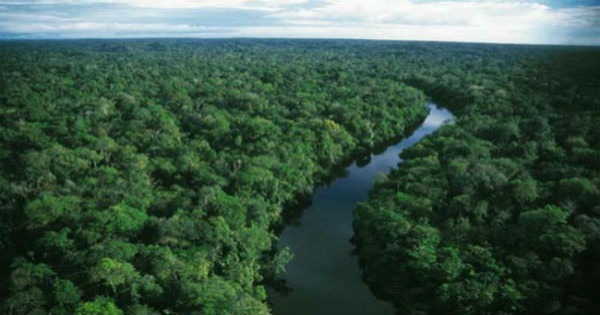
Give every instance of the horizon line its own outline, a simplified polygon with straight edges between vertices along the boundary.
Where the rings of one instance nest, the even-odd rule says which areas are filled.
[[[579,47],[596,48],[600,48],[600,44],[576,44],[548,43],[523,43],[516,42],[514,43],[502,42],[464,41],[435,40],[401,39],[384,39],[341,37],[277,37],[243,36],[221,37],[202,37],[186,36],[164,37],[154,37],[150,36],[146,37],[127,37],[50,37],[46,38],[40,37],[23,38],[15,37],[0,37],[0,42],[20,42],[49,41],[79,41],[102,40],[107,41],[116,40],[114,41],[125,40],[241,40],[239,39],[248,40],[316,40],[333,41],[337,40],[342,41],[369,41],[400,42],[433,43],[475,44],[486,45],[530,46]]]

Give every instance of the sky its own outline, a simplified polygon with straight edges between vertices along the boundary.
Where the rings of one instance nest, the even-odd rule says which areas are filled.
[[[344,38],[508,43],[600,45],[600,0],[514,0],[510,1],[490,0],[0,0],[0,39],[183,37],[207,38],[251,37],[272,38]]]

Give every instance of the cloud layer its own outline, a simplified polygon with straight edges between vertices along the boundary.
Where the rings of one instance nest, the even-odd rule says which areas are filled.
[[[548,0],[517,1],[433,0],[182,0],[38,0],[21,1],[0,0],[0,37],[7,38],[168,37],[300,37],[462,41],[516,43],[568,44],[600,45],[600,5],[595,5],[596,1],[554,1],[552,6]]]

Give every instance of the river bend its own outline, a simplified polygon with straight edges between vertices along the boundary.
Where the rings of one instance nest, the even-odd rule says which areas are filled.
[[[317,188],[310,206],[303,210],[299,224],[286,226],[280,236],[279,247],[289,246],[294,254],[294,258],[287,267],[284,277],[286,284],[292,291],[286,295],[273,291],[269,291],[269,299],[272,305],[273,315],[329,315],[338,314],[376,315],[395,314],[392,305],[376,298],[362,280],[357,257],[352,254],[354,247],[350,242],[353,232],[352,226],[353,210],[358,202],[366,201],[368,192],[373,186],[373,182],[377,174],[388,172],[402,162],[399,155],[403,150],[413,145],[442,126],[446,122],[452,120],[453,116],[448,110],[438,107],[432,103],[428,103],[430,112],[422,124],[408,137],[396,144],[388,147],[383,153],[371,155],[369,163],[361,167],[354,163],[348,167],[346,176],[336,180],[329,185]]]

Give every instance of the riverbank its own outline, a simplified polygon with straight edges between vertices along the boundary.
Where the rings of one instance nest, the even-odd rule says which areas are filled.
[[[378,154],[371,154],[369,164],[361,165],[355,162],[345,169],[345,175],[326,185],[319,186],[316,190],[311,205],[302,211],[302,216],[297,220],[295,225],[286,226],[280,236],[279,248],[289,246],[296,257],[288,266],[284,278],[287,286],[290,290],[286,296],[271,290],[269,297],[274,314],[315,314],[319,313],[336,314],[393,314],[392,306],[375,298],[362,280],[357,258],[352,254],[354,247],[350,242],[353,234],[352,225],[352,212],[356,203],[367,200],[367,193],[371,188],[378,173],[385,173],[400,162],[398,154],[407,147],[414,144],[440,127],[448,119],[453,118],[451,113],[429,103],[430,113],[412,135],[400,141]]]

